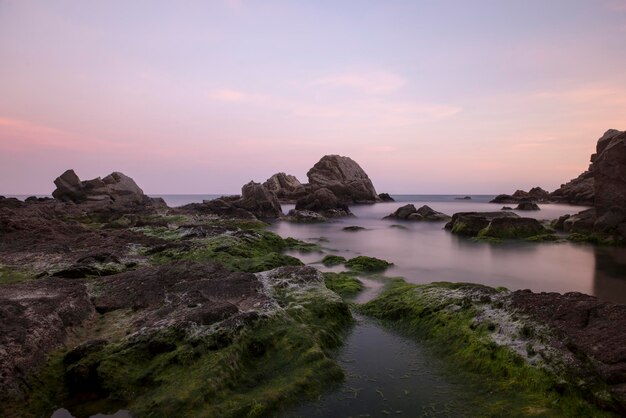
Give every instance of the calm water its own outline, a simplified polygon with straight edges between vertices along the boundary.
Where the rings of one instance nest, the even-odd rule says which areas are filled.
[[[626,248],[603,248],[584,244],[507,242],[502,244],[477,243],[444,231],[443,223],[411,222],[381,219],[407,202],[414,203],[417,207],[426,204],[436,210],[449,214],[465,211],[498,211],[503,205],[487,203],[492,196],[473,196],[471,201],[455,200],[453,196],[399,196],[401,201],[351,207],[355,217],[322,224],[297,224],[279,221],[269,228],[284,237],[291,236],[305,241],[325,236],[329,241],[323,244],[329,252],[349,257],[360,255],[374,256],[393,262],[395,266],[387,271],[388,276],[401,276],[412,283],[427,283],[437,281],[458,281],[480,283],[492,286],[504,286],[510,289],[530,289],[534,291],[579,292],[595,295],[604,300],[626,303]],[[580,212],[585,207],[553,204],[543,204],[538,212],[516,212],[521,215],[544,219],[555,219],[562,215]],[[320,254],[298,255],[304,262],[316,264],[322,259]],[[366,231],[346,232],[341,228],[352,225],[364,226]],[[402,224],[406,229],[392,228],[393,224]],[[283,211],[287,212],[294,205],[283,205]]]

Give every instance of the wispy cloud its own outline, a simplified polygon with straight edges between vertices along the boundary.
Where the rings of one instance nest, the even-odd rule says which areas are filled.
[[[367,94],[386,94],[394,92],[400,89],[406,84],[406,80],[402,77],[396,74],[388,72],[365,72],[363,73],[344,73],[327,76],[312,81],[312,85],[317,86],[326,86],[338,88],[345,88],[355,90]]]

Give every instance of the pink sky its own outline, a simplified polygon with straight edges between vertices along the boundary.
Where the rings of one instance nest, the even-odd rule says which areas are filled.
[[[67,168],[74,168],[83,180],[119,170],[133,177],[146,193],[233,193],[250,180],[263,181],[275,172],[286,171],[305,181],[305,172],[325,153],[351,156],[366,170],[380,193],[501,193],[538,185],[551,190],[585,170],[597,139],[609,128],[626,130],[626,1],[497,1],[387,2],[261,2],[245,1],[185,2],[182,7],[170,2],[52,1],[7,0],[0,2],[0,194],[49,194],[54,188],[52,181]]]

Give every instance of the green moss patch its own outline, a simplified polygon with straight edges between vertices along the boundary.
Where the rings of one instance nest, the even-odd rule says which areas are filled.
[[[363,256],[358,256],[348,260],[344,265],[354,271],[367,272],[378,272],[386,270],[386,269],[394,264],[384,260],[373,257]]]
[[[28,280],[35,278],[35,274],[33,272],[26,270],[20,270],[1,265],[0,266],[0,285],[5,285],[12,284]]]
[[[364,289],[363,283],[351,273],[347,272],[336,273],[332,272],[323,273],[323,274],[326,287],[338,294],[343,298],[350,298],[355,296]]]
[[[322,263],[326,266],[334,266],[343,264],[347,261],[344,257],[335,255],[327,255],[322,259]]]
[[[539,361],[535,352],[542,346],[543,331],[523,322],[523,318],[510,316],[499,322],[498,316],[504,312],[497,308],[498,290],[479,285],[458,283],[435,283],[427,285],[413,285],[397,279],[382,295],[360,308],[363,313],[383,320],[427,344],[450,363],[451,369],[459,368],[472,374],[477,379],[477,384],[485,385],[492,394],[486,400],[487,416],[610,416],[584,400],[583,394],[574,382],[566,383],[562,378],[539,367],[530,365],[534,361]],[[496,338],[511,338],[510,345],[496,343]]]

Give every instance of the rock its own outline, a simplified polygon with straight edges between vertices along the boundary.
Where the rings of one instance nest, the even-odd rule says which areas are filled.
[[[576,178],[560,186],[560,188],[552,192],[550,196],[552,201],[577,205],[593,206],[594,202],[594,177],[593,173],[589,171],[585,171]]]
[[[517,202],[511,195],[505,194],[500,194],[490,201],[490,203],[515,203]]]
[[[548,234],[551,232],[543,226],[540,222],[533,218],[511,217],[501,217],[492,219],[488,226],[479,232],[479,236],[507,239],[516,239],[527,238],[540,235]]]
[[[543,202],[545,203],[551,201],[551,197],[550,193],[539,187],[534,187],[527,192],[522,190],[518,190],[512,195],[502,194],[495,197],[490,203],[519,203],[525,201]]]
[[[563,221],[563,229],[567,232],[571,232],[587,234],[593,232],[594,225],[596,218],[596,210],[593,208],[583,211],[569,217]]]
[[[182,213],[205,214],[211,214],[227,218],[244,219],[256,219],[255,215],[247,210],[238,207],[233,204],[236,201],[241,197],[235,195],[235,200],[232,200],[231,197],[223,196],[222,197],[208,201],[203,201],[203,203],[193,203],[180,207],[179,209]]]
[[[455,197],[455,200],[469,200],[473,199],[469,196],[466,196],[462,197]]]
[[[445,225],[445,229],[449,230],[453,233],[461,235],[474,237],[479,235],[482,230],[488,227],[492,220],[498,218],[519,218],[519,216],[512,212],[462,212],[460,213],[455,213],[450,221]]]
[[[378,196],[380,201],[383,202],[394,202],[395,200],[387,193],[380,193]]]
[[[54,198],[60,201],[67,202],[81,203],[87,201],[128,203],[130,202],[139,203],[145,202],[149,199],[131,178],[119,172],[114,172],[110,174],[103,179],[99,178],[83,181],[82,182],[73,170],[67,170],[53,182],[57,187],[52,194]]]
[[[615,232],[626,226],[626,132],[614,130],[608,130],[598,141],[595,154],[592,158],[592,165],[591,170],[594,176],[594,190],[597,219],[594,228],[597,232],[608,234]]]
[[[242,187],[242,197],[233,203],[234,206],[248,211],[253,214],[258,218],[262,219],[269,218],[277,218],[282,216],[282,211],[281,206],[275,194],[259,183],[252,182],[252,181]]]
[[[327,218],[316,212],[308,210],[301,210],[291,209],[286,216],[282,217],[283,220],[291,222],[300,223],[311,223],[326,222]]]
[[[500,209],[502,210],[506,210],[510,211],[514,209],[513,208],[508,206],[504,206]]]
[[[0,196],[0,208],[14,208],[12,209],[19,208],[23,206],[24,206],[24,202],[23,202],[16,198],[7,198],[3,196]]]
[[[347,204],[341,202],[333,192],[325,188],[319,188],[312,193],[298,200],[295,207],[296,210],[307,210],[319,213],[326,217],[352,216]]]
[[[565,221],[570,218],[571,215],[567,214],[560,217],[555,221],[552,224],[552,226],[555,230],[560,231],[564,231],[565,229]]]
[[[531,211],[540,210],[539,206],[534,202],[529,200],[522,200],[524,201],[520,201],[520,202],[516,208],[516,210]]]
[[[95,314],[84,284],[78,281],[47,278],[6,286],[0,286],[0,377],[0,397],[19,393],[26,378],[44,364],[49,353],[63,346],[71,329],[81,325]]]
[[[306,193],[305,188],[295,176],[281,172],[273,175],[265,182],[263,184],[264,187],[275,194],[280,201],[285,202],[294,202],[299,198],[303,197]]]
[[[413,204],[408,204],[399,208],[393,213],[385,217],[384,219],[399,219],[419,221],[425,220],[426,221],[447,221],[451,219],[448,215],[435,211],[427,205],[422,206],[417,210]]]
[[[337,197],[339,201],[345,204],[358,203],[372,203],[380,200],[371,181],[365,172],[355,161],[350,158],[337,155],[326,155],[308,171],[307,176],[309,180],[309,186],[310,190],[315,191],[323,188],[329,190]]]
[[[356,232],[366,230],[366,228],[359,226],[350,226],[342,228],[342,231],[351,232]]]

